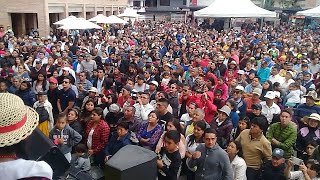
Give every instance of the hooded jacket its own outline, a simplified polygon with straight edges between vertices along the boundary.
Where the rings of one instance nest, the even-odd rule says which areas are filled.
[[[49,138],[54,142],[63,154],[66,154],[72,151],[72,147],[76,145],[82,140],[82,136],[76,131],[73,129],[67,124],[61,131],[55,127],[51,130],[49,134]],[[57,144],[55,140],[59,138],[63,138],[64,141],[63,144]]]

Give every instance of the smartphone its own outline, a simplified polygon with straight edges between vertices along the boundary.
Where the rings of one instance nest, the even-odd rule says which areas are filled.
[[[292,156],[291,159],[292,157],[292,161],[294,165],[301,165],[303,162],[303,160]]]

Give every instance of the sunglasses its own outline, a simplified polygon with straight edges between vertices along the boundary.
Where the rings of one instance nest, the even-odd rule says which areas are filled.
[[[63,83],[68,84],[70,83],[66,81],[62,81],[64,82]]]

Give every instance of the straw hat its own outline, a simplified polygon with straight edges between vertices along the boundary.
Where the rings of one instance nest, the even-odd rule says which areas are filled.
[[[16,144],[25,139],[30,135],[37,126],[39,121],[39,115],[35,110],[30,107],[26,106],[22,100],[18,96],[8,93],[0,93],[0,120],[1,118],[0,125],[0,147],[9,146]]]
[[[311,119],[315,120],[319,122],[318,125],[319,127],[320,125],[320,115],[316,113],[313,113],[309,116],[307,116],[303,117],[303,122],[307,124],[308,124],[309,120],[310,119]]]

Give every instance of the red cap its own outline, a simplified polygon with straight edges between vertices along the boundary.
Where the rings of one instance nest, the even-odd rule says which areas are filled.
[[[59,84],[58,83],[58,82],[56,78],[52,77],[50,78],[49,79],[49,83]]]

